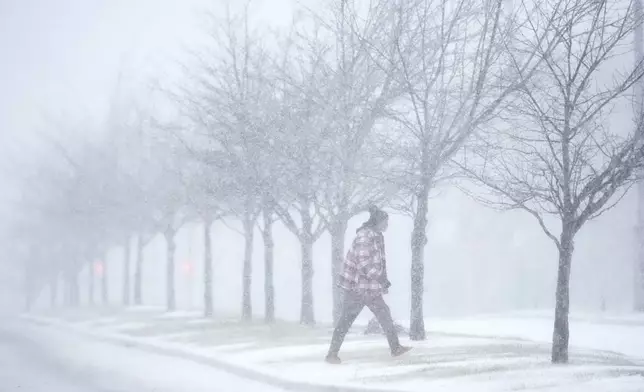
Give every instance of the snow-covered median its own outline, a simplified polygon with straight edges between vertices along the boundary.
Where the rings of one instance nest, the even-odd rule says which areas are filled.
[[[258,322],[242,324],[234,320],[200,321],[193,313],[169,317],[153,312],[138,313],[131,311],[119,314],[109,313],[109,319],[96,315],[93,322],[86,317],[62,317],[54,320],[51,313],[47,319],[80,332],[132,342],[142,342],[148,345],[213,360],[213,364],[220,364],[245,370],[247,375],[254,374],[295,385],[339,386],[356,390],[431,391],[503,391],[507,390],[574,391],[644,391],[644,352],[639,349],[644,342],[644,326],[588,323],[587,327],[573,326],[571,363],[562,367],[549,364],[549,342],[546,333],[547,320],[491,317],[454,320],[428,320],[429,338],[423,342],[412,342],[413,352],[401,358],[391,359],[383,336],[364,336],[359,330],[348,337],[341,353],[343,364],[337,367],[323,362],[330,336],[330,327],[310,328],[282,321],[269,327]],[[629,344],[621,344],[619,339],[602,339],[614,335],[632,339]],[[587,335],[579,332],[578,328],[589,328]],[[629,335],[619,328],[632,328]],[[575,333],[585,336],[575,339]]]
[[[570,318],[570,345],[574,346],[605,351],[610,351],[635,357],[644,358],[644,315],[617,316],[581,315]],[[553,318],[543,314],[536,313],[528,316],[520,315],[492,315],[484,317],[475,317],[459,319],[431,319],[426,321],[426,328],[431,331],[438,332],[456,333],[481,336],[492,336],[518,338],[547,343],[552,342]]]

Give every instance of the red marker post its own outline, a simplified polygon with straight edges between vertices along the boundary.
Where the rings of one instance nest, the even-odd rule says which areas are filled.
[[[194,267],[192,262],[188,261],[184,261],[182,265],[182,271],[184,275],[188,276],[192,276],[194,271]]]
[[[104,265],[102,261],[96,261],[94,264],[94,271],[96,275],[100,277],[103,276],[105,270]]]

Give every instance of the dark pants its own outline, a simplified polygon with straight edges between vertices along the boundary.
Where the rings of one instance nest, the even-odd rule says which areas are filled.
[[[345,290],[343,301],[343,309],[334,331],[329,350],[329,355],[337,355],[339,352],[346,335],[354,322],[365,306],[374,314],[386,334],[389,345],[392,352],[400,346],[398,336],[390,310],[384,300],[382,295],[363,295]]]

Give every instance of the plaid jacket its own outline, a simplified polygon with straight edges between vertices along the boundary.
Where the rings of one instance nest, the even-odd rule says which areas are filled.
[[[339,286],[344,289],[356,292],[362,294],[370,294],[374,295],[383,294],[384,290],[388,285],[386,270],[386,264],[384,244],[384,238],[382,234],[370,228],[362,228],[358,232],[348,252],[344,262],[342,271],[339,277]]]

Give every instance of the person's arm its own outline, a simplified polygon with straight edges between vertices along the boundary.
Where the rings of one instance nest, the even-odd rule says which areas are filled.
[[[380,258],[375,238],[367,235],[362,235],[356,238],[355,247],[355,253],[357,257],[357,267],[368,279],[373,280],[381,281],[384,274],[384,270],[381,258]]]
[[[381,233],[378,237],[377,241],[378,241],[381,248],[380,250],[382,255],[382,266],[383,272],[380,281],[382,285],[383,283],[383,288],[384,288],[386,292],[388,288],[391,287],[391,283],[388,279],[387,266],[387,260],[385,254],[384,236]]]

